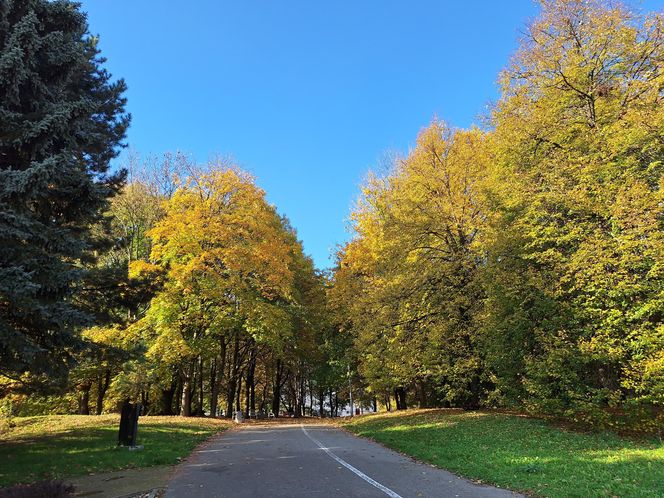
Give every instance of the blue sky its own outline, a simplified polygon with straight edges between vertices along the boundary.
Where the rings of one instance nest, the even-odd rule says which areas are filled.
[[[279,211],[289,217],[306,249],[321,269],[331,265],[335,245],[348,239],[347,219],[367,171],[377,165],[388,151],[408,151],[419,131],[436,116],[462,128],[476,121],[497,94],[496,78],[515,48],[519,32],[538,9],[530,0],[418,1],[343,0],[322,2],[313,0],[277,1],[84,0],[91,32],[101,36],[100,46],[110,72],[128,81],[128,107],[134,118],[126,141],[143,156],[182,149],[201,163],[216,154],[231,155],[239,165],[253,173]],[[664,0],[645,0],[642,5],[645,10],[661,9]]]

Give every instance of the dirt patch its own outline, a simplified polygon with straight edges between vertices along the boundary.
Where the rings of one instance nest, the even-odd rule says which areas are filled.
[[[174,467],[169,465],[135,469],[130,469],[71,478],[65,481],[75,487],[75,496],[80,497],[104,498],[153,497],[160,496],[167,484]]]

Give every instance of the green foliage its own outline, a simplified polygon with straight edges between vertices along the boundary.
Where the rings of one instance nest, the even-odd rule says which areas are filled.
[[[80,261],[93,248],[89,228],[123,180],[123,173],[109,175],[109,161],[116,156],[130,118],[125,112],[124,81],[113,81],[103,66],[104,61],[97,48],[97,39],[89,35],[85,16],[72,1],[29,0],[3,2],[0,8],[0,177],[0,374],[29,383],[49,384],[65,378],[71,351],[81,346],[73,332],[87,318],[69,300],[75,283],[81,279]]]
[[[606,7],[600,2],[561,1],[544,3],[540,17],[534,22],[512,64],[503,74],[503,95],[494,113],[496,166],[511,189],[493,188],[497,198],[502,196],[489,247],[487,343],[493,354],[491,363],[502,386],[525,398],[525,405],[537,410],[596,418],[600,423],[610,408],[633,409],[639,404],[662,406],[664,334],[664,280],[660,265],[664,254],[661,156],[664,152],[661,130],[664,124],[661,93],[664,19],[660,16],[639,16],[620,6]]]
[[[661,90],[664,80],[664,16],[636,14],[621,5],[607,6],[600,1],[553,0],[542,2],[541,15],[533,21],[509,67],[501,75],[502,95],[491,115],[491,130],[451,131],[437,121],[419,135],[416,147],[383,178],[368,180],[354,215],[356,237],[340,251],[332,300],[341,330],[353,336],[360,372],[376,392],[404,386],[422,407],[429,404],[471,407],[499,405],[561,415],[603,427],[623,427],[630,421],[646,431],[656,427],[664,404],[664,192],[664,134],[664,104]]]
[[[6,1],[0,8],[0,383],[3,397],[13,392],[14,412],[113,411],[125,398],[142,402],[151,413],[218,414],[223,399],[227,416],[237,410],[304,414],[307,402],[334,413],[348,385],[360,403],[405,406],[504,407],[562,416],[579,423],[613,429],[661,430],[664,396],[664,16],[636,14],[623,5],[591,0],[546,0],[512,60],[500,77],[501,93],[486,129],[457,130],[437,120],[419,133],[415,147],[383,176],[369,176],[352,217],[356,236],[340,250],[333,277],[317,272],[286,218],[279,215],[250,175],[223,161],[198,169],[183,154],[168,154],[139,166],[129,157],[130,182],[122,188],[123,174],[107,174],[127,128],[123,81],[112,82],[77,5],[67,1]],[[68,394],[60,399],[15,397],[16,392],[63,381],[69,372]]]
[[[76,400],[74,395],[70,394],[45,396],[18,394],[14,394],[3,398],[2,402],[3,410],[7,415],[9,419],[16,417],[25,417],[41,415],[59,415],[71,413],[76,408]]]
[[[163,399],[159,411],[177,410],[186,415],[216,410],[220,395],[225,396],[228,415],[238,409],[239,387],[243,380],[249,384],[250,394],[243,393],[247,411],[255,411],[256,376],[263,386],[260,403],[263,411],[267,411],[265,398],[270,390],[279,408],[282,380],[272,387],[271,370],[287,368],[292,381],[297,371],[301,383],[318,357],[317,332],[325,310],[323,279],[318,275],[286,219],[279,216],[249,175],[234,167],[211,165],[206,172],[194,168],[162,206],[164,214],[146,234],[151,246],[150,262],[133,261],[130,266],[131,276],[160,272],[164,280],[144,316],[130,327],[130,332],[146,349],[143,364],[135,363],[112,382],[112,398],[124,393],[131,398],[137,398],[136,387],[143,396],[151,390]],[[194,390],[197,394],[196,406],[192,407]],[[292,395],[302,397],[294,387]]]
[[[355,334],[357,347],[361,353],[359,370],[377,392],[400,386],[415,385],[421,405],[442,401],[477,408],[484,386],[482,358],[477,347],[478,335],[476,318],[483,294],[477,275],[480,261],[476,238],[483,223],[479,187],[484,175],[485,155],[484,137],[481,131],[453,132],[444,123],[435,122],[418,136],[417,147],[384,179],[370,178],[359,208],[354,215],[358,237],[345,248],[335,279],[335,287],[332,297],[338,312],[347,322],[341,326]]]

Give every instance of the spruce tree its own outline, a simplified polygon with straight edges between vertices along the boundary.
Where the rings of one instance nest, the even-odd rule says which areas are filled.
[[[97,220],[109,199],[124,181],[124,172],[110,174],[109,163],[119,153],[130,119],[125,111],[124,80],[112,81],[97,47],[98,39],[89,33],[85,14],[77,3],[65,0],[3,0],[0,4],[0,374],[13,379],[62,379],[67,370],[69,358],[78,345],[77,330],[86,320],[86,315],[72,303],[72,292],[81,278],[82,258],[93,247],[89,227]]]

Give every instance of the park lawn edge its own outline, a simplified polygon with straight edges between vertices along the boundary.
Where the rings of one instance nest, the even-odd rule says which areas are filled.
[[[555,496],[575,496],[591,496],[571,489],[562,494],[550,494],[546,492],[555,487],[549,488],[544,483],[544,488],[537,489],[495,479],[490,475],[491,469],[472,475],[472,471],[461,468],[453,468],[422,455],[414,454],[422,451],[418,448],[412,453],[400,445],[401,441],[386,441],[371,434],[379,434],[390,427],[407,426],[415,429],[421,424],[409,422],[408,417],[426,416],[432,414],[439,418],[451,415],[467,415],[476,414],[492,416],[496,419],[521,419],[533,423],[540,423],[549,431],[556,431],[564,437],[592,438],[600,441],[605,438],[623,441],[628,449],[641,450],[645,451],[650,450],[654,451],[652,465],[662,465],[657,475],[664,474],[664,441],[659,437],[647,434],[623,433],[608,430],[600,431],[590,429],[584,426],[577,427],[554,418],[533,416],[526,414],[503,410],[485,410],[465,411],[460,409],[431,408],[427,409],[412,409],[396,412],[369,413],[347,419],[337,420],[338,427],[351,434],[374,442],[414,461],[436,468],[442,469],[472,483],[503,489],[534,497]],[[643,490],[643,496],[664,496],[664,478],[661,485]],[[382,420],[394,419],[391,423],[383,427],[369,427],[362,425],[373,420]],[[605,496],[636,496],[641,497],[641,491],[626,495],[609,492]],[[555,482],[553,476],[547,481]],[[436,430],[433,426],[430,430]]]
[[[358,433],[353,431],[348,426],[352,425],[352,421],[341,420],[335,422],[338,428],[353,436],[358,437],[376,443],[383,447],[415,462],[421,464],[434,468],[443,470],[469,482],[485,486],[492,486],[501,489],[518,492],[530,496],[537,496],[526,491],[509,488],[504,487],[496,483],[464,475],[456,471],[441,467],[429,461],[419,458],[396,447],[390,446],[383,442],[368,435]],[[369,413],[353,417],[372,417],[375,413]],[[408,411],[412,412],[418,409],[409,409]]]
[[[387,449],[392,451],[415,462],[448,472],[459,478],[478,485],[494,487],[523,494],[527,496],[535,498],[540,496],[530,490],[504,486],[490,480],[485,480],[466,475],[461,472],[440,466],[411,454],[395,446],[392,446],[371,436],[353,431],[350,427],[354,423],[354,417],[369,418],[379,413],[369,413],[356,416],[348,417],[352,420],[339,420],[337,423],[339,428],[352,435],[373,442],[382,446]],[[419,411],[419,409],[406,409],[404,413]],[[422,409],[427,412],[432,409]],[[434,409],[435,410],[445,410],[443,409]]]
[[[51,415],[13,418],[13,425],[0,431],[0,489],[18,484],[28,484],[46,480],[60,480],[115,471],[163,466],[174,466],[189,458],[196,449],[214,437],[230,429],[233,425],[228,420],[208,417],[148,416],[139,418],[138,445],[145,448],[134,452],[117,446],[117,434],[119,422],[119,414],[98,415]],[[37,426],[53,421],[56,428],[37,435],[31,432],[29,425]],[[87,452],[91,461],[96,454],[103,453],[104,459],[87,466],[81,462]],[[24,473],[25,468],[41,470]]]

